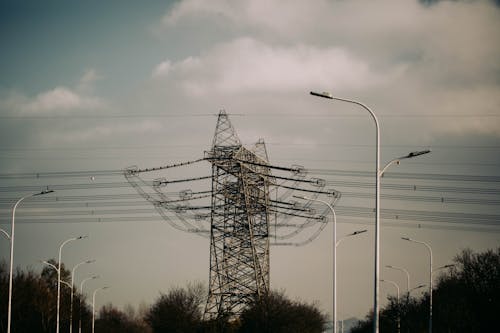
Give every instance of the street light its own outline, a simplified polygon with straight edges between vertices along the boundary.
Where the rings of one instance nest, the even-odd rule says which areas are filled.
[[[306,200],[319,202],[327,206],[330,210],[332,214],[333,220],[333,332],[337,332],[336,300],[336,249],[337,245],[336,232],[336,214],[334,209],[332,205],[334,205],[336,201],[340,198],[340,192],[335,192],[334,200],[332,204],[322,200],[318,199],[311,198],[303,196],[298,196],[294,195],[295,198]]]
[[[94,290],[93,294],[92,307],[92,333],[94,333],[95,314],[95,298],[97,291],[107,289],[109,288],[109,286],[105,286],[105,287],[98,288]]]
[[[432,275],[433,274],[438,271],[444,269],[449,268],[457,266],[453,264],[446,264],[448,265],[441,266],[437,268],[436,268],[432,271]]]
[[[432,265],[433,259],[431,246],[425,242],[421,241],[414,240],[410,238],[406,237],[402,237],[402,239],[408,241],[418,243],[423,245],[428,249],[429,253],[429,306],[429,333],[432,333],[432,295],[433,291],[432,272],[433,272]]]
[[[363,233],[367,232],[367,230],[365,228],[364,230],[354,231],[354,232],[343,236],[337,240],[336,245],[337,246],[345,239],[352,236],[356,236]]]
[[[397,293],[397,301],[398,311],[397,328],[397,332],[399,333],[400,331],[400,289],[396,282],[389,280],[380,279],[381,282],[385,282],[391,284],[396,287]]]
[[[71,241],[83,239],[89,237],[87,236],[78,236],[80,237],[76,237],[70,238],[61,243],[60,247],[59,247],[58,268],[57,272],[58,274],[57,295],[57,310],[56,329],[56,333],[59,333],[60,310],[60,289],[61,269],[61,263],[62,249],[64,245]]]
[[[420,285],[419,285],[409,290],[409,293],[411,293],[411,292],[425,287],[426,285],[427,284],[422,284]]]
[[[406,274],[407,278],[407,292],[409,298],[410,284],[410,275],[408,271],[404,268],[390,265],[386,265],[387,268],[393,269],[397,270],[402,271]]]
[[[70,307],[70,333],[72,333],[72,328],[73,324],[72,320],[73,306],[73,301],[74,291],[73,293],[74,278],[75,272],[78,267],[84,264],[89,264],[95,262],[95,260],[85,260],[87,261],[83,261],[75,265],[72,270],[71,277],[71,284],[72,288],[71,288]]]
[[[425,154],[431,151],[414,152],[407,155],[391,161],[383,168],[382,172],[380,172],[380,128],[378,120],[374,112],[366,105],[360,102],[353,100],[336,97],[334,97],[331,93],[325,92],[320,93],[311,91],[310,94],[314,96],[351,103],[360,106],[369,112],[375,124],[376,134],[375,132],[376,150],[375,173],[375,245],[374,268],[374,324],[373,328],[375,333],[379,333],[379,292],[380,246],[379,242],[380,240],[380,180],[381,176],[390,165],[394,163],[398,163],[399,160],[406,158],[411,158]]]
[[[83,287],[85,282],[90,280],[99,278],[98,274],[93,276],[91,276],[84,279],[82,281],[80,284],[80,290],[79,309],[79,333],[81,333],[81,299],[83,295]]]
[[[14,254],[15,224],[15,214],[17,206],[25,199],[35,196],[42,195],[54,192],[53,190],[47,190],[36,193],[34,193],[21,197],[14,205],[12,211],[11,227],[11,231],[10,235],[2,229],[2,231],[7,237],[10,241],[10,259],[9,282],[9,287],[8,308],[8,314],[7,333],[11,333],[11,322],[12,300],[13,274],[13,258]]]

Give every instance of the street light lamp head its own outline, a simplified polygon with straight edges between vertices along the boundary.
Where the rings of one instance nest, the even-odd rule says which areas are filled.
[[[367,232],[366,228],[365,230],[361,230],[353,232],[352,236],[353,235],[356,235]]]
[[[84,263],[91,264],[89,263],[93,263],[97,260],[93,259],[92,260],[88,260]]]
[[[318,92],[310,91],[310,93],[311,95],[324,98],[333,99],[333,97],[331,93],[327,92],[320,92],[322,93]]]
[[[47,189],[35,194],[33,194],[33,196],[37,196],[47,194],[55,192],[53,191],[55,190],[51,190]]]
[[[407,241],[411,241],[411,239],[407,237],[402,237],[400,238]]]
[[[426,150],[410,152],[407,156],[404,157],[406,158],[411,158],[426,154],[430,153],[431,151],[430,149],[426,149]]]
[[[83,239],[88,238],[88,235],[83,235],[76,238],[77,239]]]

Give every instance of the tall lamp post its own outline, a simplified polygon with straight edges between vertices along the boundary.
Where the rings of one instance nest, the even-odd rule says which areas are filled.
[[[56,333],[59,333],[60,313],[60,291],[61,269],[61,263],[62,249],[64,245],[72,241],[81,239],[86,238],[88,237],[86,236],[78,236],[80,237],[76,237],[70,238],[61,243],[60,247],[59,248],[58,265],[58,269],[57,271],[58,275],[57,292],[57,309],[56,328]]]
[[[433,260],[432,249],[429,244],[425,242],[416,240],[406,237],[402,237],[402,239],[408,241],[421,244],[425,246],[428,249],[429,253],[429,325],[428,323],[429,327],[428,329],[429,333],[432,333],[432,296],[433,292],[432,271],[433,273],[432,266]]]
[[[336,230],[336,212],[331,204],[323,200],[311,198],[303,196],[294,196],[294,197],[305,200],[320,202],[328,207],[332,214],[333,222],[333,332],[337,332],[337,324],[336,307],[337,309],[336,302],[336,249],[337,245]],[[335,192],[335,198],[333,206],[339,197],[339,192]]]
[[[85,283],[86,282],[90,280],[99,278],[99,276],[98,275],[94,275],[86,278],[81,281],[80,286],[80,293],[79,312],[79,333],[81,333],[81,328],[82,330],[81,323],[81,298],[83,295],[83,287]]]
[[[15,229],[15,214],[17,206],[24,200],[31,197],[36,196],[42,195],[54,192],[53,190],[47,190],[35,193],[34,193],[21,197],[14,205],[12,210],[11,227],[11,232],[9,236],[3,229],[2,231],[7,237],[10,242],[10,258],[9,281],[9,285],[8,308],[8,314],[7,333],[11,333],[11,326],[12,304],[12,298],[13,276],[13,261],[14,251]]]
[[[398,310],[397,327],[397,332],[400,333],[400,293],[400,289],[396,282],[389,280],[382,279],[379,281],[391,284],[396,288],[397,292],[397,302]]]
[[[85,260],[87,261],[83,261],[75,265],[72,270],[71,277],[71,284],[72,288],[71,288],[70,307],[70,328],[69,332],[72,333],[73,321],[72,322],[73,306],[73,301],[74,291],[73,293],[74,278],[75,272],[78,267],[84,264],[89,264],[95,262],[95,260]]]
[[[375,333],[379,333],[379,284],[380,256],[380,248],[379,244],[380,238],[380,179],[382,175],[389,166],[394,163],[399,163],[399,160],[406,158],[411,158],[430,152],[430,150],[421,152],[417,152],[411,153],[406,156],[395,159],[389,162],[381,172],[380,165],[380,128],[378,119],[373,111],[366,105],[358,101],[336,97],[327,92],[320,93],[311,91],[310,94],[314,96],[351,103],[360,106],[364,109],[369,112],[374,122],[376,131],[375,132],[376,151],[375,168],[375,245],[374,268],[374,324],[373,329]]]
[[[95,299],[96,293],[100,290],[108,289],[109,287],[110,286],[106,286],[104,287],[98,288],[94,290],[93,294],[92,303],[92,333],[94,333],[95,319]]]

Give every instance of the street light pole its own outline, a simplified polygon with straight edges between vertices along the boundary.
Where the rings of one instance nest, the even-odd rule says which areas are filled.
[[[432,333],[432,298],[433,290],[432,271],[433,273],[432,266],[433,260],[432,249],[429,244],[425,243],[427,242],[419,241],[406,237],[402,237],[402,239],[408,241],[418,243],[423,245],[428,249],[429,253],[429,327],[428,329],[429,333]]]
[[[379,281],[392,284],[396,288],[397,292],[397,301],[398,311],[397,328],[397,332],[400,333],[400,294],[400,289],[396,282],[390,280],[386,280],[382,279]]]
[[[337,322],[336,307],[337,309],[336,300],[336,249],[337,245],[336,232],[336,213],[332,205],[325,201],[319,199],[311,198],[303,196],[293,196],[305,200],[307,200],[319,202],[327,206],[332,213],[333,225],[333,296],[333,332],[337,332]],[[333,206],[340,196],[338,192],[334,192],[335,197],[333,204]]]
[[[106,286],[94,290],[93,294],[92,307],[92,333],[94,333],[95,319],[95,298],[97,291],[107,289],[110,287]]]
[[[378,120],[374,112],[369,107],[362,103],[357,101],[335,97],[329,93],[319,93],[311,91],[310,94],[314,96],[336,100],[354,104],[360,106],[364,109],[369,112],[374,122],[375,126],[376,158],[375,165],[375,243],[374,274],[374,324],[373,328],[375,333],[379,333],[379,305],[378,301],[379,297],[379,251],[380,229],[380,204],[380,177],[379,173],[380,167],[380,128]]]
[[[73,293],[74,278],[75,272],[78,267],[84,264],[89,264],[95,262],[95,260],[85,260],[87,261],[83,261],[75,265],[72,270],[71,277],[71,288],[70,307],[70,328],[69,332],[72,333],[72,329],[73,323],[72,319],[73,309],[73,301],[74,291]]]
[[[393,269],[397,270],[402,271],[406,274],[407,278],[407,294],[409,298],[410,284],[410,275],[408,271],[404,268],[390,265],[386,265],[387,268]]]
[[[374,333],[379,333],[379,282],[380,260],[380,179],[382,175],[389,166],[394,163],[399,163],[399,160],[403,158],[412,158],[429,152],[431,151],[419,152],[415,152],[389,162],[380,173],[380,128],[378,119],[373,111],[366,105],[358,101],[336,97],[327,92],[320,93],[311,91],[310,94],[314,96],[335,100],[346,102],[360,106],[368,112],[374,121],[375,127],[376,158],[375,161],[375,244],[374,267],[374,318],[373,329]]]
[[[98,275],[94,275],[86,278],[80,283],[80,291],[79,308],[79,333],[81,333],[81,328],[82,330],[81,323],[81,299],[83,295],[83,287],[85,282],[92,279],[96,279],[100,277]]]
[[[86,236],[80,236],[78,237],[70,238],[66,240],[62,243],[61,244],[59,248],[58,264],[58,268],[57,273],[58,273],[57,294],[57,308],[56,329],[56,333],[59,333],[60,329],[59,325],[60,321],[60,290],[61,270],[61,262],[62,250],[63,246],[69,242],[76,240],[82,239],[88,237]]]
[[[8,314],[7,333],[11,333],[12,301],[13,279],[13,263],[14,257],[15,223],[15,214],[17,206],[25,199],[35,196],[42,195],[54,192],[53,190],[42,191],[37,193],[33,193],[22,197],[15,203],[12,210],[11,226],[11,230],[10,237],[3,229],[2,231],[7,237],[10,241],[10,258],[9,281],[9,286],[8,307]]]

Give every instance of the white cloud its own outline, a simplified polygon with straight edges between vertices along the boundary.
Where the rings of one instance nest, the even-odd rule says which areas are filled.
[[[154,77],[163,76],[167,75],[169,72],[172,66],[171,61],[167,59],[159,64],[154,68],[152,76]]]
[[[356,88],[375,84],[387,77],[387,73],[380,75],[372,71],[367,63],[357,58],[344,49],[335,47],[327,48],[321,48],[305,45],[283,46],[272,46],[252,38],[239,38],[230,42],[217,45],[198,57],[190,57],[175,63],[168,61],[160,63],[153,71],[155,77],[168,72],[172,79],[180,83],[188,94],[197,96],[213,93],[233,93],[263,91],[267,92],[304,90],[313,87],[331,87],[335,89]]]
[[[94,86],[95,82],[102,79],[103,77],[94,69],[88,69],[83,75],[80,79],[78,84],[77,89],[80,93],[89,93],[93,91]]]
[[[104,100],[90,94],[93,87],[93,83],[101,77],[93,70],[89,70],[83,75],[75,89],[64,86],[59,86],[49,90],[39,93],[32,97],[16,91],[11,91],[5,94],[0,101],[0,108],[4,110],[7,114],[26,115],[35,115],[62,114],[82,110],[86,111],[101,108],[105,106]]]
[[[43,113],[55,111],[67,111],[79,109],[95,109],[103,104],[96,98],[82,96],[68,88],[64,87],[58,87],[46,92],[40,93],[29,102],[25,104],[20,108],[28,113]]]

